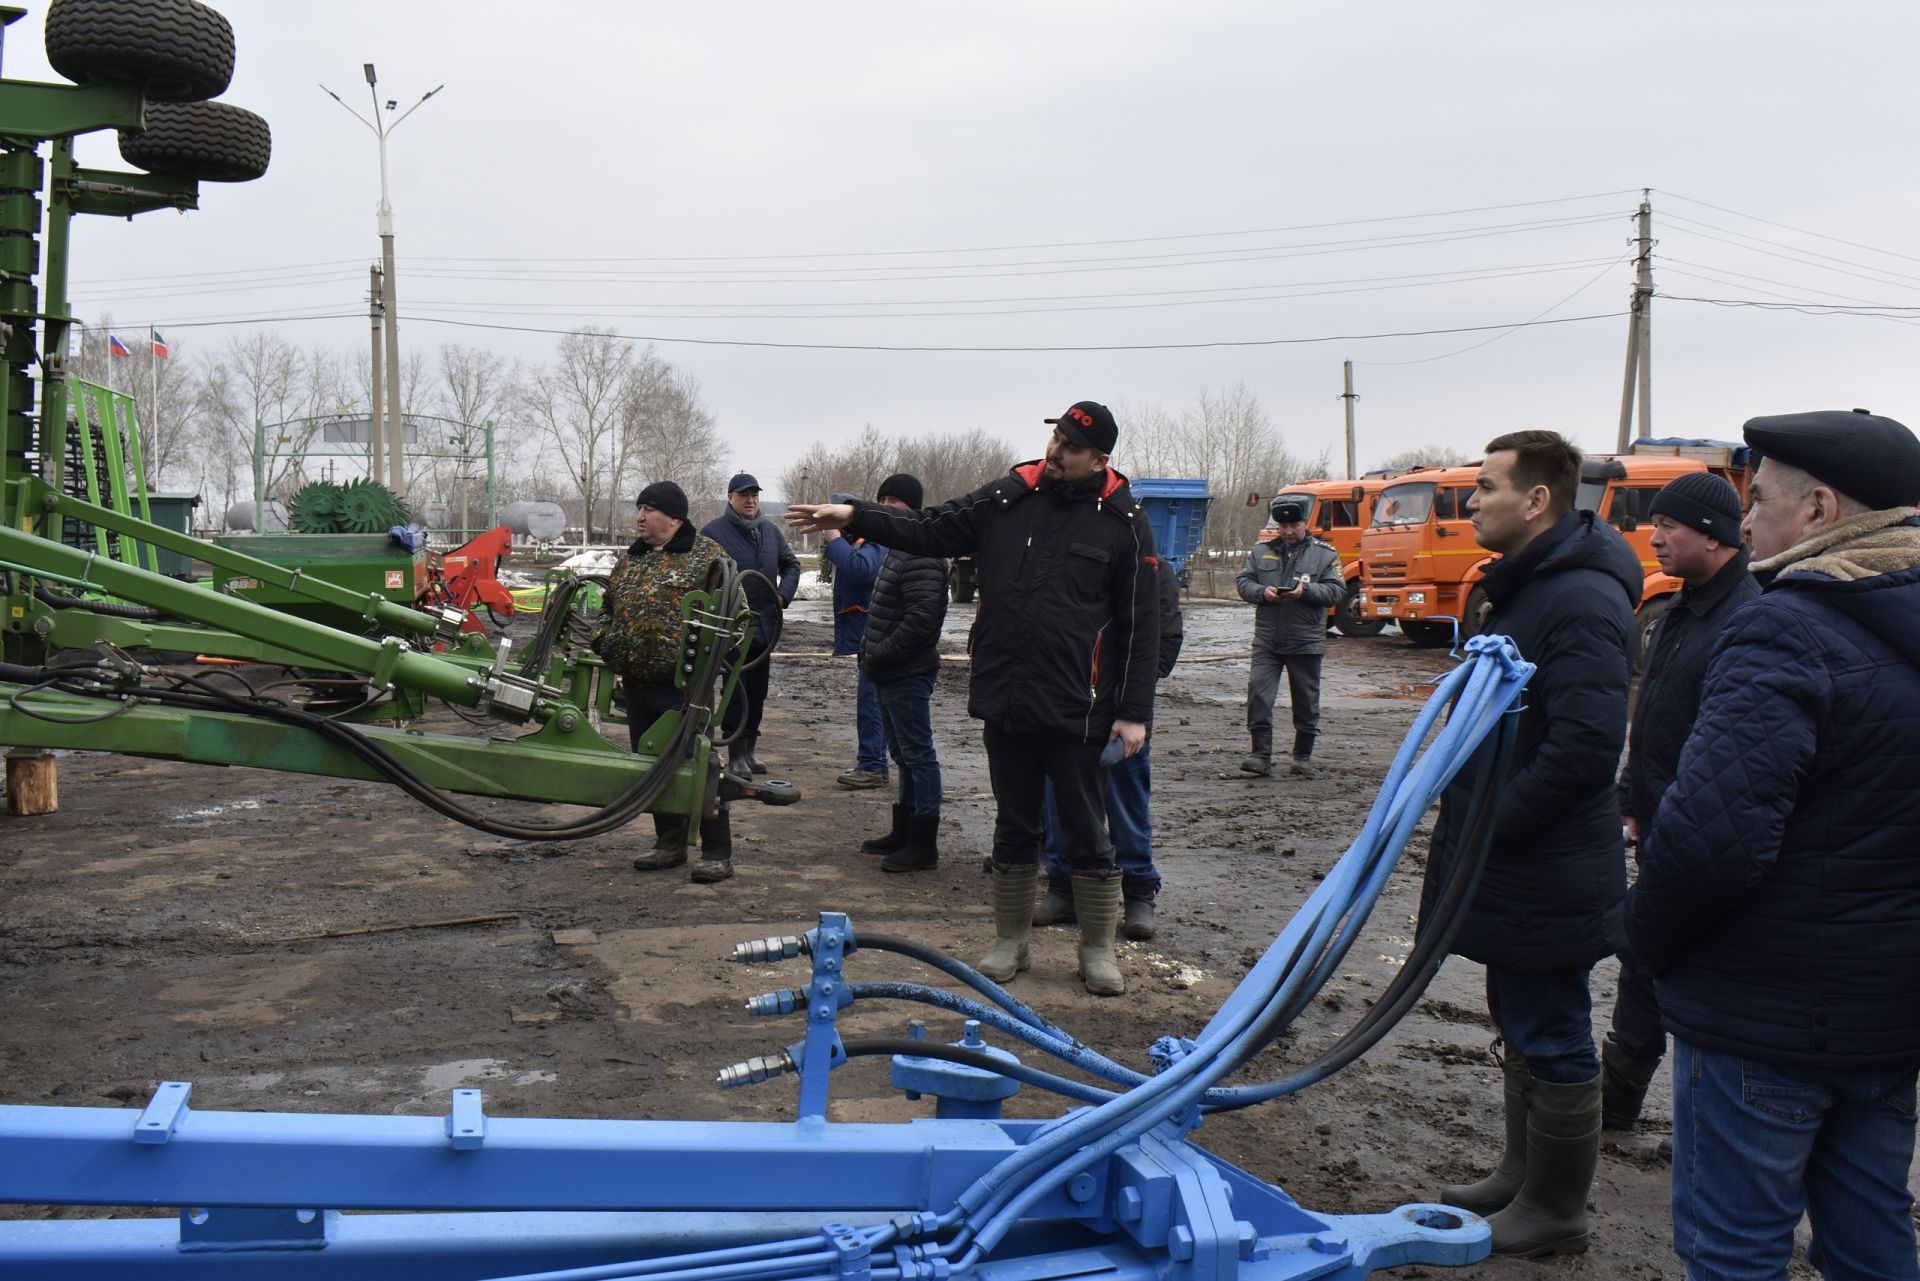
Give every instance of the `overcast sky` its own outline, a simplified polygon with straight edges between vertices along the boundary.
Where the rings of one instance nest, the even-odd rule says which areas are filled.
[[[274,135],[272,170],[256,184],[203,187],[200,212],[84,221],[75,233],[74,310],[85,320],[111,311],[122,334],[156,323],[183,353],[211,352],[247,328],[196,321],[325,315],[277,326],[299,344],[364,347],[366,265],[377,256],[375,137],[316,86],[324,83],[367,114],[366,61],[400,110],[445,84],[389,141],[404,348],[467,342],[516,361],[548,356],[560,331],[589,322],[647,338],[699,378],[737,465],[770,479],[812,442],[858,433],[986,429],[1039,451],[1044,418],[1085,397],[1121,410],[1124,470],[1127,408],[1188,406],[1202,391],[1246,383],[1298,453],[1341,452],[1341,360],[1355,361],[1361,465],[1427,442],[1476,451],[1491,434],[1527,425],[1561,428],[1592,449],[1611,447],[1619,408],[1635,205],[1651,186],[1655,228],[1654,427],[1658,433],[1731,437],[1751,414],[1857,406],[1920,422],[1920,309],[1894,319],[1714,305],[1681,299],[1920,306],[1920,183],[1914,163],[1920,8],[1909,3],[1206,3],[492,3],[481,0],[224,0],[240,50],[229,101],[266,116]],[[40,46],[40,6],[7,33],[6,73],[51,80]],[[121,168],[109,133],[81,141],[82,163]]]

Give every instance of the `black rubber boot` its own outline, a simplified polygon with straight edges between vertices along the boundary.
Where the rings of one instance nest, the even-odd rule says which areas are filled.
[[[1271,759],[1272,751],[1271,730],[1261,731],[1251,731],[1251,752],[1240,764],[1239,769],[1245,773],[1258,776],[1269,776],[1272,771]]]
[[[697,883],[717,883],[733,876],[730,816],[724,804],[717,816],[702,819],[700,827],[701,859],[691,868],[690,879]]]
[[[687,860],[687,830],[684,820],[677,817],[653,814],[653,821],[657,837],[651,850],[636,857],[633,861],[634,868],[639,871],[660,870],[684,865]]]
[[[1149,941],[1155,937],[1155,898],[1151,895],[1125,895],[1122,929],[1122,936],[1131,941]]]
[[[1583,1082],[1564,1084],[1531,1079],[1528,1086],[1527,1168],[1525,1181],[1510,1205],[1489,1217],[1495,1255],[1524,1258],[1586,1252],[1590,1238],[1586,1202],[1596,1171],[1600,1139],[1601,1079],[1599,1075]]]
[[[1474,1183],[1442,1187],[1440,1201],[1485,1216],[1505,1208],[1517,1195],[1525,1180],[1527,1169],[1528,1086],[1532,1080],[1527,1062],[1522,1056],[1508,1051],[1502,1062],[1504,1082],[1505,1149],[1494,1171]]]
[[[1295,732],[1290,772],[1296,774],[1306,774],[1311,772],[1311,758],[1316,736],[1309,733]]]
[[[1045,893],[1033,915],[1033,924],[1045,926],[1050,925],[1073,924],[1077,922],[1071,888],[1067,883],[1057,883],[1049,879]]]
[[[897,803],[892,806],[892,829],[884,836],[873,838],[862,842],[860,848],[863,852],[883,854],[891,853],[904,847],[908,840],[908,821],[911,814],[911,807]]]
[[[1602,1127],[1609,1130],[1631,1130],[1640,1115],[1651,1080],[1659,1066],[1660,1058],[1644,1059],[1631,1053],[1614,1041],[1609,1040],[1602,1045]]]
[[[883,871],[890,873],[907,873],[934,869],[937,865],[939,857],[937,836],[941,815],[937,812],[930,814],[913,814],[908,817],[909,836],[906,844],[900,849],[887,854],[881,865]]]

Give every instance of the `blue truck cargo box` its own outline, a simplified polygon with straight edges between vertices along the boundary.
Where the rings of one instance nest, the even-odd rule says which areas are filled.
[[[1208,493],[1205,479],[1148,479],[1130,481],[1131,492],[1147,517],[1161,558],[1177,573],[1183,572],[1187,561],[1198,547],[1203,536],[1212,495]]]

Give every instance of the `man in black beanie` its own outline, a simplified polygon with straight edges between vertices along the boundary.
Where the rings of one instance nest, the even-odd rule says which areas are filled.
[[[714,565],[727,557],[715,540],[695,533],[688,521],[689,505],[682,488],[669,480],[646,485],[635,500],[636,539],[614,568],[605,595],[606,623],[594,646],[609,668],[620,674],[626,699],[630,746],[637,751],[644,732],[664,713],[685,707],[688,696],[673,683],[681,649],[681,603],[686,591],[706,588]],[[702,857],[689,874],[692,880],[711,884],[732,876],[730,821],[727,802],[721,801],[717,814],[699,822]],[[686,864],[689,833],[685,817],[654,814],[655,847],[633,859],[635,870],[652,872]]]
[[[1723,624],[1734,611],[1759,596],[1761,590],[1749,571],[1749,553],[1740,538],[1741,505],[1734,487],[1723,477],[1704,470],[1679,476],[1656,494],[1651,504],[1652,548],[1663,571],[1684,581],[1677,595],[1653,597],[1642,603],[1640,616],[1656,615],[1645,649],[1641,686],[1631,722],[1628,759],[1620,779],[1621,812],[1627,837],[1634,842],[1651,826],[1656,806],[1672,780],[1696,713],[1709,658]],[[1666,1038],[1651,976],[1623,949],[1611,1030],[1602,1048],[1602,1122],[1605,1129],[1627,1130],[1637,1121],[1651,1079],[1665,1055]]]

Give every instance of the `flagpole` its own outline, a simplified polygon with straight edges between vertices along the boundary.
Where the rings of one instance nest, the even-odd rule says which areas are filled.
[[[158,414],[157,375],[159,360],[156,349],[158,344],[156,331],[150,325],[149,330],[149,343],[151,438],[155,447],[154,453],[158,453]],[[143,460],[147,455],[148,451],[142,450]]]

